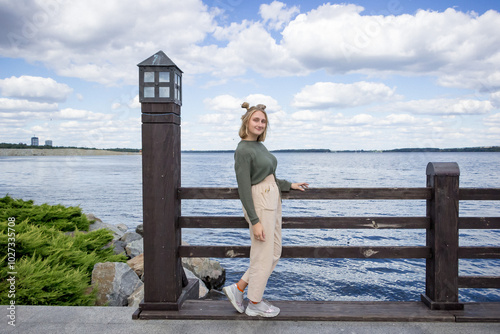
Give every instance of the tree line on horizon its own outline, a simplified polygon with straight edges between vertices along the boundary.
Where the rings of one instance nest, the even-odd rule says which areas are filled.
[[[486,147],[475,147],[453,148],[400,148],[388,150],[341,150],[319,149],[284,149],[274,150],[271,152],[281,152],[285,153],[288,152],[292,153],[297,152],[322,153],[362,153],[385,152],[500,152],[500,146],[490,146]],[[64,146],[53,146],[45,145],[33,146],[22,143],[17,144],[7,143],[0,143],[0,149],[31,149],[35,148],[40,149],[74,149],[97,150],[103,150],[123,152],[140,152],[140,149],[126,148],[117,148],[101,149],[84,147]],[[234,152],[234,150],[193,150],[189,151],[182,151],[188,153],[227,153]]]
[[[0,149],[74,149],[97,150],[105,150],[109,151],[128,152],[140,152],[140,149],[124,148],[117,148],[101,149],[84,147],[64,146],[57,146],[43,145],[35,146],[29,145],[22,143],[17,144],[7,143],[0,143]]]

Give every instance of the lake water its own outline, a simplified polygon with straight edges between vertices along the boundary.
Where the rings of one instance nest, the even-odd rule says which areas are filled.
[[[132,230],[142,222],[142,187],[141,156],[137,155],[111,156],[60,157],[52,156],[24,157],[0,157],[0,196],[9,195],[15,198],[32,199],[38,204],[47,203],[81,207],[85,213],[92,213],[106,222],[114,224],[124,223]],[[293,181],[307,181],[313,187],[426,187],[425,169],[428,162],[458,162],[461,171],[460,187],[500,188],[500,153],[281,153],[275,153],[279,163],[277,177]],[[371,260],[351,259],[282,259],[270,279],[265,297],[272,300],[420,300],[420,294],[425,291],[425,261],[420,259],[375,259]],[[283,230],[283,245],[368,246],[425,246],[425,232],[421,230]],[[284,200],[283,205],[284,216],[425,216],[425,201],[316,201]],[[182,187],[236,187],[232,153],[182,153]],[[194,245],[250,245],[247,229],[183,229],[183,240]],[[190,200],[182,203],[182,215],[242,215],[240,202],[236,200],[215,201],[211,200],[200,201]],[[460,230],[460,246],[500,246],[500,230]],[[500,260],[460,260],[460,275],[500,275]],[[500,216],[500,203],[496,201],[460,201],[460,216]],[[500,301],[500,289],[460,289],[460,301]],[[227,282],[237,281],[248,266],[248,259],[218,259],[227,271]]]

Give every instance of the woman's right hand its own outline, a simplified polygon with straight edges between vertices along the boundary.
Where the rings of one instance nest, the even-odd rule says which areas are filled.
[[[253,234],[255,239],[262,242],[265,241],[265,236],[263,227],[261,223],[259,222],[256,223],[256,224],[252,226],[252,228]]]

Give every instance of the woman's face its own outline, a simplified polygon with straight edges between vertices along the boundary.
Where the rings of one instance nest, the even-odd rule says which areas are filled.
[[[257,140],[257,139],[265,130],[267,125],[267,121],[266,117],[264,113],[260,111],[255,111],[257,112],[254,112],[249,121],[247,127],[250,141],[251,140]]]

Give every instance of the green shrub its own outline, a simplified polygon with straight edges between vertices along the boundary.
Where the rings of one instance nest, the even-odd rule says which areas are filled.
[[[14,199],[9,196],[6,196],[0,199],[0,221],[6,220],[9,217],[15,217],[17,221],[22,221],[26,219],[30,220],[31,224],[37,225],[52,226],[61,231],[72,231],[76,229],[86,231],[89,229],[90,223],[86,216],[82,212],[80,207],[65,207],[61,205],[52,205],[44,204],[35,206],[33,200],[25,201],[21,199]]]
[[[16,262],[15,299],[16,304],[25,305],[58,305],[65,306],[74,305],[89,306],[95,304],[96,292],[89,287],[88,273],[79,269],[74,269],[64,263],[55,263],[50,259],[45,259],[35,254],[31,257],[25,256]],[[3,279],[0,285],[1,290],[7,292],[10,283]],[[5,293],[0,300],[0,303],[5,305],[10,302]],[[6,266],[0,272],[1,277],[8,278]]]
[[[101,229],[90,232],[80,232],[80,227],[87,231],[90,223],[86,217],[79,208],[58,205],[52,206],[45,204],[38,206],[31,201],[16,200],[7,196],[0,199],[0,254],[7,254],[12,251],[8,233],[8,217],[15,218],[15,261],[16,293],[15,300],[17,304],[34,305],[94,305],[96,296],[91,287],[91,276],[94,265],[100,262],[126,262],[126,257],[122,255],[115,255],[109,244],[113,238],[112,234],[109,230]],[[10,277],[7,256],[2,259],[3,265],[0,269],[0,304],[8,304],[11,299],[7,294],[10,283],[6,279]]]

